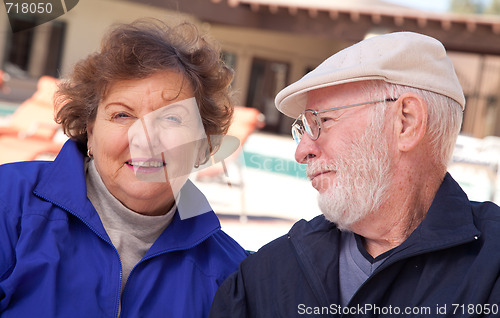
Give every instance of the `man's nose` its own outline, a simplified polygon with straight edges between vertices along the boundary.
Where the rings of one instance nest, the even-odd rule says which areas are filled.
[[[311,139],[307,134],[304,134],[301,139],[299,143],[295,152],[295,159],[298,163],[303,164],[307,164],[310,159],[320,156],[320,150],[316,142]]]

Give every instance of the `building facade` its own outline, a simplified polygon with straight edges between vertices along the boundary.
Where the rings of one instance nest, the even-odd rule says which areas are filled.
[[[259,109],[266,117],[266,131],[278,134],[288,134],[292,120],[277,112],[274,106],[274,98],[279,90],[301,77],[331,55],[343,48],[362,39],[370,33],[381,33],[405,30],[418,32],[434,36],[443,42],[449,51],[465,93],[467,101],[462,133],[473,137],[500,136],[500,17],[489,18],[447,15],[434,15],[388,4],[382,1],[368,0],[345,1],[265,0],[193,0],[171,1],[149,0],[85,0],[79,2],[72,10],[54,20],[26,30],[13,33],[6,12],[0,14],[0,56],[3,70],[15,78],[35,79],[45,74],[63,78],[76,62],[99,48],[100,40],[105,31],[115,23],[129,22],[142,17],[152,17],[161,19],[173,24],[186,20],[196,23],[202,31],[208,33],[220,43],[224,60],[237,71],[233,85],[237,104]],[[14,22],[23,25],[36,25],[36,20],[23,17]]]

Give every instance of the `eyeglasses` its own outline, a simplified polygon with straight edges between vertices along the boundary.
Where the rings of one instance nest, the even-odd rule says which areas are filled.
[[[320,137],[322,119],[319,114],[330,111],[343,109],[370,104],[374,104],[383,102],[396,101],[398,98],[388,98],[380,100],[366,102],[349,105],[335,107],[322,110],[319,111],[308,109],[299,115],[292,125],[292,129],[291,129],[293,138],[296,142],[298,146],[304,134],[306,132],[311,140],[316,140]]]

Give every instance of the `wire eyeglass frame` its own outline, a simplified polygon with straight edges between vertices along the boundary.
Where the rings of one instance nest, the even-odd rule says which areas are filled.
[[[374,104],[384,102],[392,102],[397,100],[399,98],[387,98],[384,99],[359,103],[349,105],[339,106],[317,111],[316,110],[308,109],[301,113],[293,123],[291,128],[292,136],[296,143],[299,144],[304,134],[307,133],[310,139],[314,141],[319,138],[322,126],[321,125],[321,118],[317,115],[323,113],[330,111],[350,108],[370,104]],[[308,119],[314,119],[313,123],[308,123]],[[309,113],[311,118],[306,118]]]

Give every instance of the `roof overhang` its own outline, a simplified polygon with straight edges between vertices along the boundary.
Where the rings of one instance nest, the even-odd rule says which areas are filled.
[[[194,15],[200,20],[212,23],[301,34],[311,34],[323,36],[337,40],[352,42],[360,41],[368,34],[372,32],[383,32],[410,31],[422,33],[439,39],[448,50],[484,54],[500,55],[500,16],[441,14],[411,9],[399,6],[382,1],[366,0],[343,1],[335,0],[326,1],[322,0],[127,0],[135,2],[147,4]]]

